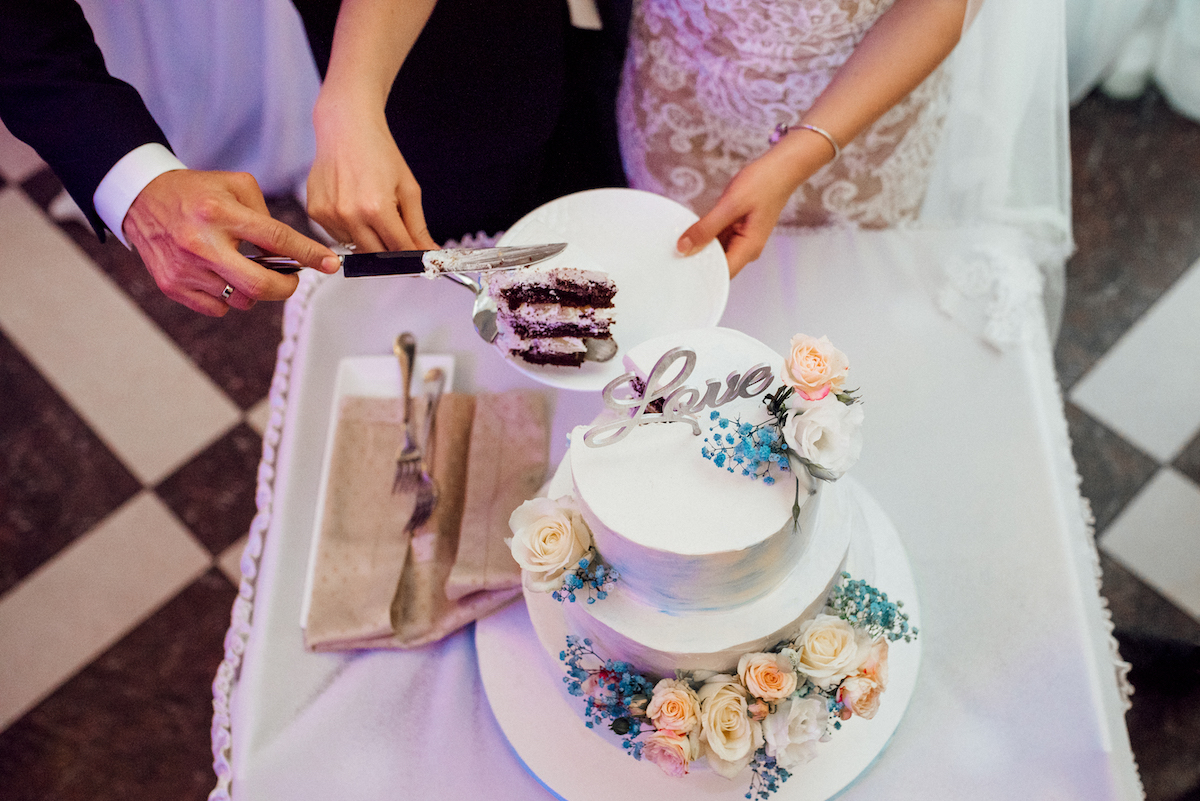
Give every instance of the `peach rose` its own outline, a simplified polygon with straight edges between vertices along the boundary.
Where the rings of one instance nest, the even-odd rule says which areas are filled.
[[[702,752],[715,772],[727,778],[733,778],[749,764],[755,751],[762,746],[762,724],[749,718],[747,700],[744,689],[734,676],[718,673],[707,680],[697,693],[700,703],[701,736],[700,741]]]
[[[699,756],[699,746],[698,739],[694,734],[690,736],[674,730],[660,729],[649,735],[644,742],[641,753],[641,758],[654,764],[669,776],[679,777],[687,774],[689,765]]]
[[[849,366],[847,357],[831,344],[827,336],[822,336],[819,340],[803,334],[797,334],[791,338],[788,356],[785,361],[782,379],[807,399],[818,400],[828,395],[831,390],[837,391],[842,388]]]
[[[854,713],[865,719],[871,719],[876,714],[884,687],[877,681],[865,675],[856,675],[848,678],[843,681],[837,693],[837,700]]]
[[[845,678],[855,672],[862,659],[860,648],[869,648],[869,641],[865,634],[860,634],[846,621],[832,615],[820,614],[802,625],[793,645],[797,653],[795,668],[825,690],[836,686]]]
[[[751,653],[740,657],[737,670],[739,678],[752,695],[764,701],[778,701],[792,694],[797,688],[797,678],[794,667],[789,659],[781,654],[759,653]]]
[[[668,730],[684,734],[688,734],[698,727],[700,710],[698,697],[687,682],[664,678],[657,683],[645,713],[658,730]]]
[[[551,592],[560,588],[563,574],[573,569],[592,545],[592,536],[573,498],[566,496],[555,500],[536,498],[525,502],[512,513],[508,522],[513,535],[508,541],[513,557],[523,570],[526,586],[535,591]]]
[[[886,689],[888,680],[888,658],[889,644],[887,639],[881,636],[876,641],[872,642],[857,670],[857,674],[867,677],[877,682],[881,689]]]

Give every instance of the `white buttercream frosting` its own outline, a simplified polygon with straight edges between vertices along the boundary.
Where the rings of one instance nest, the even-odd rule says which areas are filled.
[[[623,591],[669,611],[721,609],[759,597],[779,582],[800,558],[811,535],[812,519],[819,495],[809,496],[807,479],[798,493],[801,508],[798,520],[792,520],[798,490],[793,474],[778,471],[773,485],[719,467],[701,454],[706,433],[719,430],[706,408],[696,415],[700,435],[686,422],[642,424],[614,444],[590,448],[584,441],[585,426],[573,431],[570,458],[573,479],[572,494],[576,496],[604,560],[621,572]],[[695,367],[684,385],[705,392],[708,379],[727,387],[730,374],[744,375],[756,365],[767,364],[776,377],[768,391],[778,388],[783,358],[760,342],[730,329],[709,328],[653,339],[629,351],[626,366],[644,380],[663,354],[681,345],[696,352]],[[768,420],[763,392],[748,398],[739,397],[717,409],[726,418],[756,425]]]

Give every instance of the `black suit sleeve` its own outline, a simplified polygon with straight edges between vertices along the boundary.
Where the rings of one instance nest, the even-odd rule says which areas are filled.
[[[100,238],[104,238],[104,226],[94,209],[92,197],[100,181],[117,161],[141,144],[153,143],[169,144],[134,87],[110,75],[83,12],[74,0],[0,0],[0,105],[0,117],[14,135],[31,145],[56,173],[80,208],[84,210]]]

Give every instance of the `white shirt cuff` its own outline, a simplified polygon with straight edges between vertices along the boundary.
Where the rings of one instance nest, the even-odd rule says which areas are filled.
[[[127,154],[114,165],[99,184],[93,196],[95,210],[108,228],[124,246],[129,247],[122,229],[122,225],[129,208],[140,192],[154,179],[165,172],[187,168],[184,164],[161,143],[147,143],[136,148]]]

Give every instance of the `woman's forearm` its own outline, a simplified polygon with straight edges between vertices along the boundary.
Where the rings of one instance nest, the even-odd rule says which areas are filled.
[[[318,109],[323,105],[336,105],[345,113],[347,105],[359,112],[382,112],[398,72],[434,8],[437,0],[343,0],[335,31],[329,66],[318,103]]]
[[[896,0],[895,4],[877,20],[803,118],[803,122],[822,128],[844,147],[920,84],[951,52],[960,39],[968,0]],[[783,140],[784,150],[795,150],[798,186],[833,155],[830,145],[813,132],[801,130]]]

